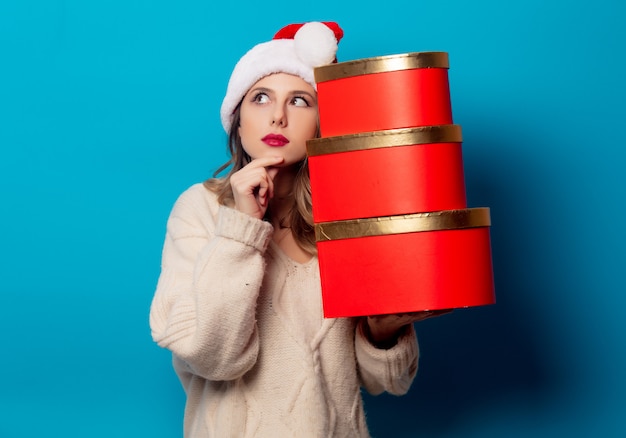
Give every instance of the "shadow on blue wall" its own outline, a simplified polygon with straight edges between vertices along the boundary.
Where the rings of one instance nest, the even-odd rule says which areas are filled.
[[[495,168],[491,160],[465,159],[468,207],[490,206],[492,219],[491,236],[497,301],[496,305],[455,310],[453,314],[416,324],[421,352],[420,367],[416,381],[408,394],[400,398],[386,394],[374,397],[364,393],[368,421],[373,437],[454,436],[470,436],[463,432],[464,427],[476,421],[486,421],[501,409],[511,409],[511,403],[524,410],[547,399],[560,390],[558,372],[542,351],[546,347],[540,324],[536,324],[537,315],[532,313],[544,291],[534,271],[527,258],[533,251],[533,238],[522,225],[527,220],[520,216],[525,199],[537,199],[541,194],[532,192],[532,186],[515,179],[514,175],[494,176]],[[511,139],[490,137],[471,140],[481,145],[483,152],[499,150]],[[511,160],[511,166],[527,166],[526,171],[533,175],[532,164]],[[497,172],[507,172],[506,165],[499,163]],[[471,166],[471,175],[466,171]]]

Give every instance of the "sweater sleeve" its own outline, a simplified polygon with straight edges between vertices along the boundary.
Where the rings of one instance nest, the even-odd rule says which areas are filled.
[[[229,380],[241,376],[255,364],[258,355],[259,341],[255,317],[256,304],[264,273],[264,253],[271,237],[272,229],[270,224],[223,206],[218,206],[213,194],[199,184],[185,192],[177,201],[169,217],[163,250],[161,272],[150,312],[150,324],[153,338],[160,346],[168,349],[187,364],[190,371],[209,380]]]
[[[371,394],[377,395],[385,391],[395,395],[402,395],[408,392],[417,372],[419,355],[419,350],[415,330],[412,324],[408,326],[398,339],[396,345],[388,349],[378,349],[368,339],[364,329],[365,320],[361,319],[357,326],[355,340],[355,350],[363,387]]]

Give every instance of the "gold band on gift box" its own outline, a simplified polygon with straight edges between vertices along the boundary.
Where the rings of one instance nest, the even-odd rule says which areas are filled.
[[[424,68],[449,68],[448,54],[445,52],[414,52],[402,54],[382,56],[331,64],[315,68],[314,73],[316,83],[356,76],[394,71]]]
[[[459,209],[394,216],[372,218],[325,222],[315,224],[316,242],[344,239],[367,237],[394,234],[463,229],[470,228],[491,226],[489,207]]]
[[[446,125],[433,125],[420,127],[395,129],[330,137],[318,138],[307,141],[307,156],[313,156],[344,152],[356,151],[389,147],[439,143],[451,143],[462,142],[462,133],[460,125],[450,124]]]

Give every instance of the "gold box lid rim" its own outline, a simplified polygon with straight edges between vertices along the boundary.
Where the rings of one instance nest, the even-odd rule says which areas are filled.
[[[433,68],[439,68],[448,69],[449,65],[448,52],[436,52],[411,52],[400,54],[386,55],[340,62],[314,68],[314,74],[316,83],[324,82],[356,76],[395,71],[416,69]]]
[[[401,234],[432,231],[445,231],[487,227],[491,227],[490,209],[486,207],[448,210],[382,217],[357,219],[316,223],[314,227],[317,242],[397,234]]]
[[[391,147],[441,143],[462,143],[462,133],[461,126],[456,124],[446,124],[444,125],[432,125],[416,127],[384,130],[342,135],[338,136],[314,138],[306,142],[308,157],[337,153]]]

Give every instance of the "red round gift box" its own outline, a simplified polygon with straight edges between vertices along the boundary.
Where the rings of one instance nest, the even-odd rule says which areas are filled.
[[[314,72],[317,85],[321,136],[325,137],[399,128],[434,125],[452,124],[452,116],[448,76],[448,55],[444,52],[416,52],[407,54],[383,56],[333,64],[316,68]]]
[[[466,201],[461,144],[461,130],[459,125],[442,125],[375,132],[316,139],[307,142],[314,222],[322,222],[462,208],[466,208]]]
[[[484,221],[476,226],[471,225],[467,228],[449,229],[341,238],[321,238],[317,242],[322,289],[324,314],[325,318],[405,313],[427,310],[450,309],[493,304],[495,300],[489,228],[489,222]],[[473,209],[484,215],[485,209]],[[315,230],[321,234],[327,231]]]

